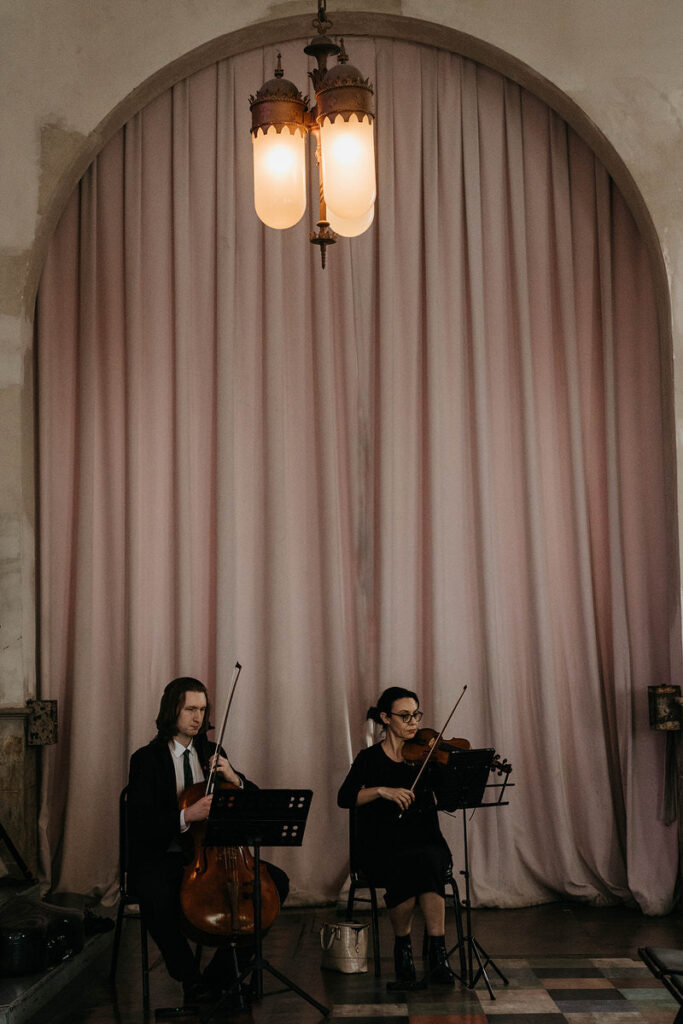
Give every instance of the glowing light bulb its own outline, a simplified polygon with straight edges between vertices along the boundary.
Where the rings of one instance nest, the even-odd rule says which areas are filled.
[[[265,133],[260,129],[252,136],[254,169],[254,202],[257,215],[267,226],[278,229],[285,229],[294,225],[301,219],[306,206],[305,151],[305,137],[302,131],[295,129],[291,131],[286,124],[279,133],[272,124]]]
[[[369,117],[363,116],[360,121],[354,112],[346,122],[339,114],[333,121],[325,117],[320,129],[323,187],[327,207],[340,219],[351,221],[366,215],[376,198],[374,143],[373,125]]]
[[[345,237],[355,237],[361,234],[369,228],[373,221],[375,208],[374,202],[369,211],[358,218],[354,219],[347,219],[338,217],[332,210],[328,209],[327,216],[330,227],[339,235]]]

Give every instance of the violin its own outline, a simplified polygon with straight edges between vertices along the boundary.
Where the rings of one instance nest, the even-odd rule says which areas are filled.
[[[181,916],[184,930],[188,937],[203,944],[214,946],[236,941],[250,941],[254,934],[254,890],[255,868],[253,857],[248,847],[218,847],[205,845],[206,821],[191,823],[190,831],[194,846],[192,859],[184,871],[180,892]],[[280,911],[280,902],[276,887],[264,864],[260,866],[261,907],[261,927],[264,932],[270,927]],[[180,809],[190,806],[203,796],[215,792],[217,762],[215,758],[207,781],[193,784],[185,789],[178,800]],[[231,692],[215,753],[220,751],[230,708],[241,666],[236,663]],[[220,788],[235,789],[234,784],[220,781]]]
[[[452,738],[448,740],[439,739],[436,731],[430,728],[423,728],[418,731],[412,740],[405,742],[402,753],[404,761],[412,765],[422,764],[428,759],[448,768],[454,767],[458,763],[452,761],[451,756],[459,751],[473,749],[470,741],[464,738]],[[501,761],[500,756],[496,753],[490,763],[491,770],[499,775],[509,775],[513,768],[506,758]],[[435,745],[437,749],[432,752]]]
[[[465,684],[456,702],[444,724],[440,733],[430,736],[424,746],[424,755],[415,759],[414,764],[421,763],[418,773],[410,789],[414,792],[418,782],[433,757],[439,750],[444,732],[453,716],[467,689]],[[419,730],[412,742],[414,743],[415,740],[420,733],[431,733],[434,731],[425,729]],[[405,748],[410,745],[407,742],[403,747],[405,759]],[[400,820],[402,815],[398,815]]]
[[[404,761],[415,766],[421,765],[410,789],[414,793],[418,782],[430,762],[434,761],[448,768],[453,766],[452,755],[458,751],[472,749],[469,740],[463,738],[443,739],[444,733],[467,689],[465,685],[440,732],[428,728],[420,729],[411,740],[405,743],[402,750]],[[513,768],[506,759],[501,762],[497,754],[489,766],[500,775],[509,775]],[[404,815],[402,811],[398,820]]]
[[[445,766],[449,764],[452,753],[458,750],[466,750],[471,749],[471,742],[464,738],[452,738],[445,741],[433,728],[421,728],[413,738],[405,743],[402,750],[403,760],[412,765],[422,764],[428,757],[432,760]]]

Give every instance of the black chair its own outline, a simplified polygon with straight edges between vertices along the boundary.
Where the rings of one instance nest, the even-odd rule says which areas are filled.
[[[382,888],[381,882],[371,882],[358,860],[356,841],[356,818],[355,809],[349,810],[349,838],[350,882],[346,910],[346,921],[352,921],[354,902],[370,903],[374,972],[376,977],[381,977],[381,963],[379,933],[379,919],[377,895],[377,888]],[[462,925],[461,905],[458,887],[452,872],[452,866],[449,866],[445,882],[446,887],[450,889],[455,915],[457,943],[453,948],[458,950],[459,954],[461,978],[465,979],[466,973],[464,936]],[[423,957],[426,958],[428,941],[426,929],[423,940]],[[370,896],[357,896],[357,890],[368,890]]]
[[[128,810],[127,805],[128,787],[124,787],[120,795],[119,806],[119,891],[120,897],[114,935],[110,973],[110,984],[115,984],[117,966],[124,916],[138,917],[140,922],[143,1012],[146,1019],[149,1015],[150,1009],[149,974],[150,970],[146,927],[140,913],[125,915],[126,908],[138,904],[138,896],[130,889],[129,878],[128,832]]]
[[[373,950],[374,972],[376,977],[381,976],[381,965],[379,935],[379,920],[376,888],[366,875],[358,861],[356,846],[356,818],[355,809],[351,808],[349,812],[349,847],[350,869],[350,885],[347,902],[346,913],[346,921],[353,921],[353,907],[355,902],[371,903],[371,925]],[[356,896],[357,889],[368,890],[370,897]]]
[[[655,978],[661,982],[678,1003],[680,1008],[673,1024],[683,1024],[683,950],[653,947],[643,947],[638,949],[638,954]]]
[[[131,887],[129,873],[128,822],[128,789],[126,785],[120,794],[119,807],[119,891],[120,897],[115,927],[110,970],[110,984],[115,985],[117,965],[124,917],[137,917],[140,922],[141,958],[143,1013],[146,1019],[150,1014],[150,997],[149,978],[150,970],[147,931],[140,912],[126,914],[126,908],[139,904],[139,898]],[[201,962],[202,950],[201,943],[196,945],[195,960],[198,968]]]

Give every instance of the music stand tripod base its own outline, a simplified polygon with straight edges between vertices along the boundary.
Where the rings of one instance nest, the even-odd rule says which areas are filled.
[[[254,957],[207,1015],[201,1017],[203,1024],[207,1024],[249,975],[253,975],[256,999],[263,998],[263,971],[269,973],[290,990],[312,1005],[326,1018],[331,1011],[272,965],[262,954],[260,863],[260,847],[298,846],[302,844],[306,821],[313,794],[312,790],[225,789],[215,792],[206,830],[205,845],[226,847],[249,846],[254,849]]]
[[[474,989],[482,977],[492,1001],[496,999],[487,970],[491,966],[505,986],[510,983],[492,959],[472,934],[469,859],[467,824],[467,811],[485,807],[504,806],[509,802],[501,800],[508,785],[510,767],[501,766],[498,762],[493,747],[469,750],[458,750],[452,754],[448,767],[453,773],[450,784],[451,794],[446,810],[462,809],[463,820],[463,837],[465,868],[459,873],[465,878],[465,901],[466,931],[461,948],[460,941],[448,951],[448,957],[460,949],[460,961],[461,973],[454,972],[457,978],[470,989]],[[506,777],[503,783],[486,784],[491,770],[497,770],[501,775],[501,768]],[[486,789],[500,789],[497,801],[483,802]]]

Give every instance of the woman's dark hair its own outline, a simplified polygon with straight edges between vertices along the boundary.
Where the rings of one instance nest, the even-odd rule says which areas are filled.
[[[209,727],[210,715],[210,703],[207,689],[203,683],[193,677],[181,677],[173,680],[165,687],[161,700],[158,715],[156,719],[157,733],[157,739],[167,741],[175,736],[178,716],[185,703],[184,699],[186,692],[201,692],[206,696],[207,704],[202,724],[198,733],[205,733]]]
[[[366,718],[373,721],[378,724],[384,726],[384,723],[381,718],[381,713],[389,715],[392,709],[394,702],[401,699],[408,698],[415,700],[419,708],[420,701],[416,693],[402,687],[397,686],[393,686],[384,690],[377,701],[377,705],[370,708],[367,713]]]

